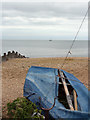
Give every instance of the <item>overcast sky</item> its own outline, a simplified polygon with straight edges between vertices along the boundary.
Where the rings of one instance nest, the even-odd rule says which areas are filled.
[[[80,2],[81,3],[69,3],[51,2],[47,3],[41,2],[38,3],[34,2],[35,3],[27,2],[3,2],[2,5],[2,26],[3,34],[2,33],[3,40],[50,40],[48,39],[57,40],[73,40],[76,33],[87,10],[88,5],[89,4]],[[88,27],[87,22],[88,24],[87,18],[86,18],[81,30],[77,39],[81,40],[85,40],[88,39]]]

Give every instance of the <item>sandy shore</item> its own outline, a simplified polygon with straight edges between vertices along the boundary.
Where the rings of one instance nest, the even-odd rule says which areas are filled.
[[[64,58],[24,58],[20,59],[21,58],[17,59],[12,59],[2,63],[2,95],[3,93],[2,98],[2,105],[5,106],[8,102],[13,100],[17,98],[18,97],[22,97],[23,95],[23,88],[25,80],[26,75],[28,70],[31,66],[37,66],[48,67],[57,68],[61,68],[61,66],[64,60]],[[68,60],[66,62],[65,67],[64,65],[63,70],[67,71],[68,72],[73,73],[80,81],[84,82],[86,87],[87,87],[88,81],[88,59],[86,58],[68,58]],[[4,109],[3,112],[3,117],[6,114]]]

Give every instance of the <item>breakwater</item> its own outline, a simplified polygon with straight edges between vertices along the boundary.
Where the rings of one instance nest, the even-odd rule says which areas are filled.
[[[8,53],[4,53],[2,57],[2,61],[6,61],[10,59],[17,58],[27,58],[25,56],[20,54],[20,53],[14,51],[10,52],[12,51],[8,51]]]

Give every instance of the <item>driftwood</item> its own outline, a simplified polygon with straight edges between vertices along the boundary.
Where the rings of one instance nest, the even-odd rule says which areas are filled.
[[[77,103],[77,98],[76,91],[73,89],[74,100],[74,104],[75,110],[78,110]]]

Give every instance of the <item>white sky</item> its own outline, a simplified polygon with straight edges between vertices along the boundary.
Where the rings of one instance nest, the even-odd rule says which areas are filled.
[[[2,12],[1,11],[0,13],[2,13],[2,24],[0,26],[2,29],[2,36],[3,40],[26,40],[50,40],[48,39],[57,40],[73,40],[74,37],[86,12],[87,11],[88,3],[89,2],[62,2],[58,1],[60,2],[2,2]],[[86,18],[81,30],[77,39],[81,40],[85,40],[88,39],[88,23],[87,18]],[[3,0],[5,1],[7,0]]]

